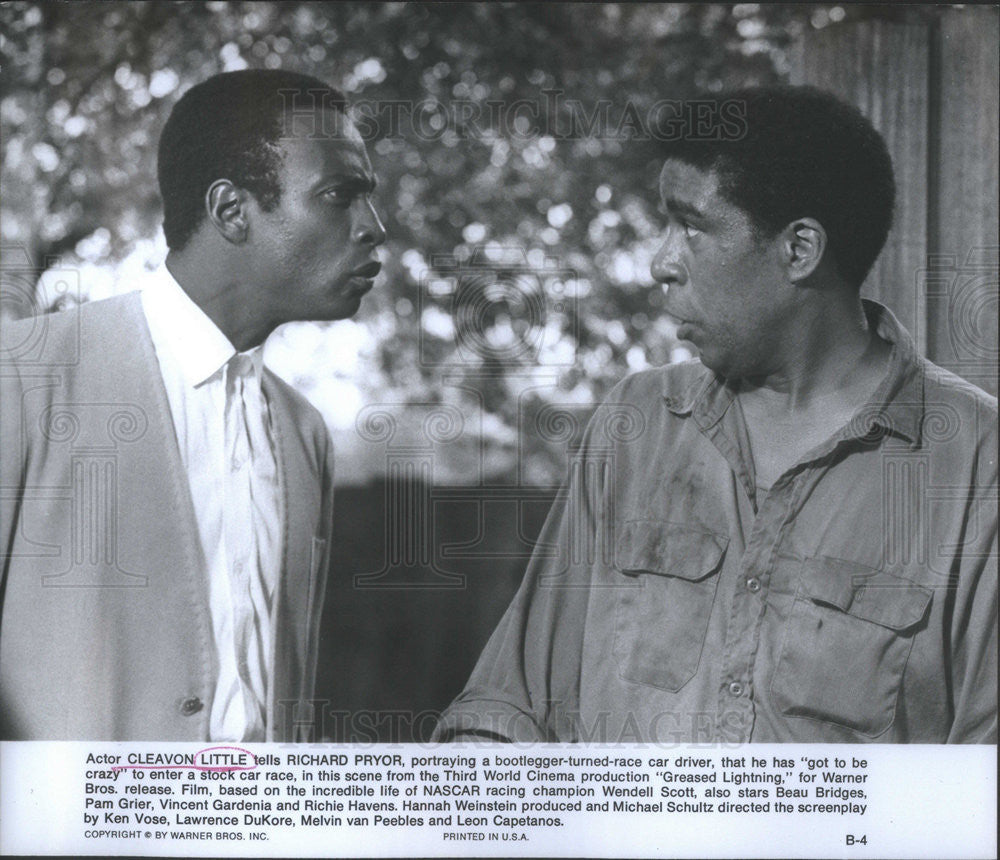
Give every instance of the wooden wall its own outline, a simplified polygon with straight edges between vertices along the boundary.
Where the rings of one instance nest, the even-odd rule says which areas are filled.
[[[984,7],[917,9],[909,20],[865,20],[831,26],[805,35],[792,54],[792,82],[814,84],[835,92],[857,105],[884,135],[895,165],[898,190],[896,221],[886,247],[865,284],[864,293],[887,303],[913,334],[920,349],[934,361],[996,394],[998,356],[998,244],[998,93],[1000,89],[998,8]]]

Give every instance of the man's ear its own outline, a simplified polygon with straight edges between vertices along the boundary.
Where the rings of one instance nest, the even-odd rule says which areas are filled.
[[[785,229],[783,237],[783,246],[790,279],[793,282],[801,281],[808,277],[816,270],[823,258],[827,244],[827,235],[822,225],[813,218],[800,218],[790,223]]]
[[[247,208],[248,193],[243,189],[237,187],[229,179],[218,179],[210,186],[205,196],[206,213],[209,221],[226,240],[234,244],[242,244],[246,239],[248,231]]]

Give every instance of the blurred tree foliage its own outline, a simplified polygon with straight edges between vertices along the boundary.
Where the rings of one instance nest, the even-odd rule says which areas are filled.
[[[427,403],[448,401],[448,384],[475,400],[481,416],[475,432],[510,447],[513,429],[552,400],[589,405],[626,372],[677,358],[672,326],[659,313],[662,295],[649,278],[649,263],[660,227],[655,189],[658,164],[649,126],[658,100],[705,99],[727,87],[781,80],[787,46],[804,30],[866,13],[864,7],[766,4],[507,4],[171,2],[69,3],[2,3],[2,234],[5,250],[20,248],[40,271],[57,261],[114,267],[158,233],[160,213],[155,181],[155,143],[170,108],[187,87],[218,71],[247,67],[292,68],[326,79],[350,94],[380,178],[378,201],[389,231],[383,279],[358,318],[369,330],[372,362],[361,385],[365,402],[390,396]],[[547,397],[517,397],[541,378],[558,380]]]

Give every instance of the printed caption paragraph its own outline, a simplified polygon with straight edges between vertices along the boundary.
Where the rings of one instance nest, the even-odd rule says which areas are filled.
[[[928,841],[938,827],[950,831],[950,856],[990,856],[995,849],[995,746],[952,751],[944,748],[765,745],[727,749],[476,745],[349,747],[54,743],[2,745],[1,851],[14,850],[29,833],[44,840],[33,847],[54,853],[120,853],[344,856],[363,846],[373,853],[473,854],[568,855],[589,851],[617,857],[663,845],[666,837],[679,855],[693,851],[722,856],[758,833],[759,856],[935,856]],[[952,825],[958,815],[965,825],[964,852]]]

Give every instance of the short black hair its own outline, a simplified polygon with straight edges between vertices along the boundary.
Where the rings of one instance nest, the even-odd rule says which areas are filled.
[[[164,208],[164,231],[169,249],[181,250],[205,218],[204,194],[212,183],[222,177],[251,192],[266,212],[280,202],[281,190],[278,179],[279,151],[276,144],[286,126],[286,111],[331,108],[346,113],[347,103],[343,93],[312,76],[281,70],[244,70],[219,74],[189,89],[173,108],[160,137],[158,153],[158,180]]]
[[[857,108],[822,90],[808,86],[773,86],[738,90],[717,96],[721,112],[731,119],[714,137],[689,135],[667,141],[663,155],[715,173],[723,196],[748,214],[759,232],[772,237],[798,217],[814,217],[827,231],[828,250],[842,278],[859,288],[885,243],[892,221],[896,191],[892,163],[883,138]]]

